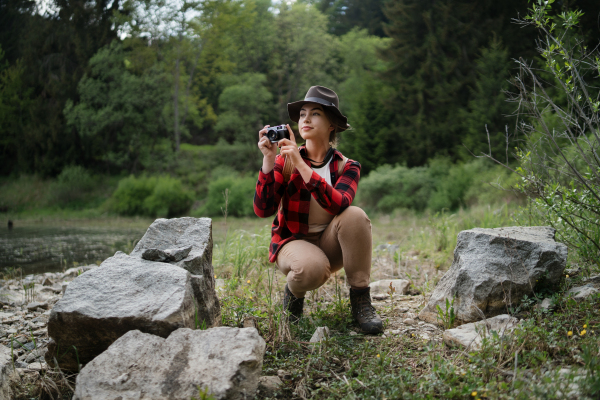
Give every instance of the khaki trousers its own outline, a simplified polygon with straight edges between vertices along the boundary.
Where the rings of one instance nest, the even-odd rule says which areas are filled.
[[[323,232],[311,234],[300,240],[295,240],[284,245],[277,255],[277,265],[280,271],[287,276],[287,283],[290,290],[298,299],[304,297],[307,291],[316,289],[324,284],[332,273],[344,268],[348,282],[351,287],[361,288],[369,285],[372,249],[371,221],[360,207],[351,206],[337,215]]]

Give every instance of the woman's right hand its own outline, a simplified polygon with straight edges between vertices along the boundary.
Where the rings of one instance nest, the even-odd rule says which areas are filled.
[[[261,151],[263,153],[264,157],[270,160],[274,160],[277,154],[278,147],[275,143],[271,143],[266,136],[267,130],[271,125],[266,125],[263,129],[259,131],[259,138],[258,147]]]

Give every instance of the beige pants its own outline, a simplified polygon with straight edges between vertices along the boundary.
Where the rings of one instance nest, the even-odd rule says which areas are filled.
[[[334,217],[332,221],[322,233],[311,234],[301,240],[295,240],[284,245],[277,255],[277,267],[286,275],[289,289],[298,298],[304,297],[307,291],[316,289],[324,284],[332,273],[344,268],[350,287],[360,288],[369,286],[372,250],[371,223],[365,212],[360,207],[350,206],[340,214]]]

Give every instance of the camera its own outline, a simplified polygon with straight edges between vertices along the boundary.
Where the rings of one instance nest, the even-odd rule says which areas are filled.
[[[271,127],[267,129],[267,131],[266,135],[269,140],[271,143],[275,143],[283,139],[290,139],[290,136],[287,128],[286,125],[278,125],[280,126]]]

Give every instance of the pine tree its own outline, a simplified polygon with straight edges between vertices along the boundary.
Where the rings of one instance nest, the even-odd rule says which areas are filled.
[[[447,155],[454,159],[459,158],[465,134],[460,116],[471,98],[470,87],[474,87],[477,76],[474,69],[474,63],[480,47],[486,44],[495,31],[501,31],[508,23],[513,11],[517,14],[516,2],[509,1],[500,6],[490,1],[444,0],[391,0],[387,3],[386,14],[391,22],[385,28],[393,43],[381,54],[392,66],[384,77],[393,89],[394,93],[388,104],[397,113],[392,129],[394,133],[396,146],[389,151],[398,151],[398,159],[411,166],[423,164],[436,155]],[[513,37],[511,43],[520,41]]]

